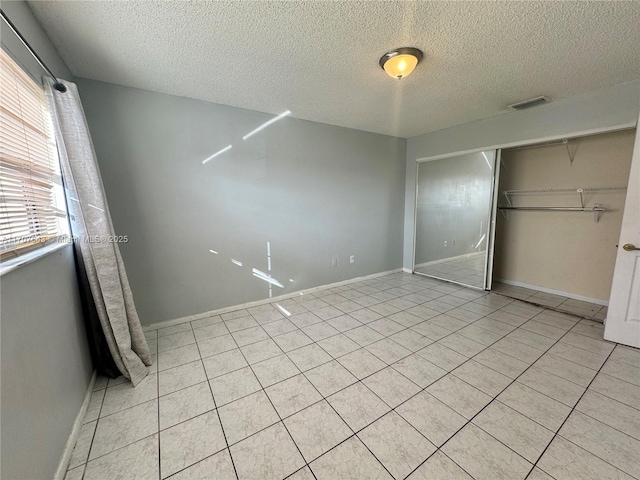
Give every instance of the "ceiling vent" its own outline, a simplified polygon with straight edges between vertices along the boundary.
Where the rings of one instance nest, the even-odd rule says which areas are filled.
[[[545,96],[539,96],[524,101],[508,105],[509,108],[515,110],[521,110],[533,107],[547,103],[551,100]]]

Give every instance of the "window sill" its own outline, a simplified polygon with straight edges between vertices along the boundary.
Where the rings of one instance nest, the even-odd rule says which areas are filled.
[[[6,261],[0,264],[0,277],[23,266],[33,262],[38,259],[45,256],[72,245],[72,243],[54,242],[43,247],[33,251]]]

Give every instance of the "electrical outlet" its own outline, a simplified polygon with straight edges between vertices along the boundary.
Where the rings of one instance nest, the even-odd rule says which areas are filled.
[[[351,255],[350,258],[350,262],[351,264],[355,263],[355,255]]]
[[[333,258],[332,261],[332,267],[337,267],[338,265],[338,258]]]
[[[447,247],[447,242],[445,239],[444,243],[444,247]]]

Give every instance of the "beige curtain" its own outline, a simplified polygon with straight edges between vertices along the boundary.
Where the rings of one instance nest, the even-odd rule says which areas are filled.
[[[151,357],[136,310],[115,234],[90,134],[76,85],[70,82],[61,81],[67,88],[66,93],[55,90],[53,79],[45,78],[45,89],[50,106],[61,165],[73,235],[79,243],[82,258],[98,313],[99,320],[112,356],[121,373],[136,386],[148,373],[147,366],[152,364]]]

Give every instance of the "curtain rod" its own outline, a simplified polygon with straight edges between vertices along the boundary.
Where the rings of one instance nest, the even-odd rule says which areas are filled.
[[[61,92],[66,92],[67,89],[65,85],[63,85],[38,55],[19,31],[6,15],[2,9],[0,9],[0,14],[2,18],[30,53],[36,60],[43,69],[54,79],[54,88]]]

